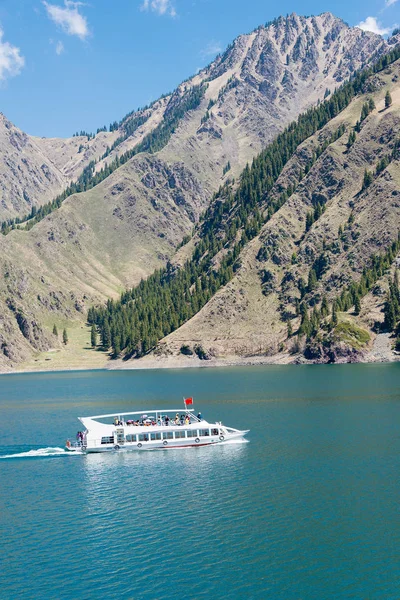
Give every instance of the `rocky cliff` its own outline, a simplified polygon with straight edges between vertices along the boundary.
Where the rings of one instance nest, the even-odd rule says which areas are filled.
[[[398,41],[351,28],[329,13],[307,18],[295,15],[277,20],[239,38],[207,68],[178,87],[177,91],[121,122],[118,131],[100,133],[93,139],[47,140],[28,137],[9,125],[26,144],[14,150],[14,169],[6,170],[10,178],[5,190],[4,215],[23,214],[25,207],[46,202],[77,176],[94,159],[96,174],[117,159],[118,166],[109,177],[88,191],[71,196],[58,209],[28,231],[13,231],[0,239],[0,367],[10,368],[36,353],[60,345],[50,336],[53,323],[84,323],[87,307],[117,295],[174,257],[175,248],[192,229],[222,183],[239,176],[244,166],[300,113],[327,96],[356,70],[383,53]],[[165,341],[174,353],[183,342],[199,341],[217,354],[265,352],[266,347],[274,348],[284,339],[280,305],[285,302],[286,287],[280,289],[286,263],[271,256],[286,256],[296,245],[298,272],[306,272],[313,241],[311,230],[304,239],[304,213],[310,210],[311,171],[303,182],[304,198],[297,189],[293,213],[289,204],[282,208],[244,252],[241,269],[230,283],[214,297],[200,313]],[[341,171],[345,171],[352,186],[357,181],[349,165],[350,153],[343,158],[347,166],[334,161],[333,144],[318,161],[320,173],[314,165],[315,187],[330,203],[335,196],[335,184],[339,178],[342,192],[347,186]],[[175,108],[194,86],[204,86],[204,93],[198,106],[179,115],[179,122],[168,137],[164,131]],[[17,161],[24,161],[24,152],[31,162],[47,164],[49,187],[40,176],[32,181],[26,173],[25,197]],[[136,154],[119,167],[120,158],[146,140],[148,151]],[[267,252],[263,264],[257,257],[261,246],[272,244],[275,252]],[[368,157],[358,156],[358,175],[375,153],[367,150]],[[152,152],[149,136],[156,141],[164,134],[162,148]],[[313,140],[309,140],[291,162],[301,161]],[[260,273],[272,271],[268,295]],[[287,166],[277,185],[277,193],[294,167]],[[6,135],[3,156],[14,146]],[[332,228],[336,227],[337,208],[332,208]],[[12,203],[7,190],[16,185]],[[380,86],[397,84],[388,77]],[[384,149],[385,141],[376,144]]]
[[[208,357],[257,356],[281,356],[283,360],[294,361],[305,351],[306,338],[296,335],[301,323],[298,306],[301,301],[308,305],[310,318],[314,307],[320,310],[323,297],[331,304],[351,282],[360,282],[364,269],[371,266],[371,257],[383,255],[398,238],[400,219],[400,165],[398,153],[392,151],[397,147],[400,121],[400,66],[398,62],[368,81],[365,94],[357,98],[324,128],[301,145],[278,178],[272,193],[277,198],[288,185],[297,184],[295,191],[242,252],[240,267],[231,281],[210,300],[198,314],[163,341],[160,354],[178,356],[182,346],[194,347],[200,344]],[[394,253],[391,267],[362,298],[358,315],[353,307],[339,315],[339,322],[336,334],[321,333],[305,353],[310,360],[317,362],[364,360],[384,319],[383,310],[390,278],[398,261]],[[365,104],[372,100],[376,106],[362,122],[353,144],[349,147],[349,133],[356,128]],[[339,136],[316,158],[317,149],[339,131]],[[385,109],[385,94],[389,89],[394,103]],[[319,276],[310,289],[309,276],[312,268]],[[372,173],[372,182],[364,187],[365,171]],[[310,219],[317,205],[324,207],[314,220]],[[288,334],[288,322],[293,333]],[[300,172],[306,173],[299,181]]]
[[[224,177],[239,174],[245,163],[264,147],[285,124],[331,91],[354,71],[377,55],[387,50],[389,44],[379,36],[349,27],[329,12],[319,16],[307,18],[294,15],[279,19],[246,35],[239,36],[228,49],[207,68],[181,85],[174,93],[161,99],[142,111],[133,113],[119,123],[119,128],[111,132],[100,132],[92,139],[82,136],[65,139],[49,139],[32,137],[22,132],[2,116],[0,120],[0,172],[2,176],[2,186],[0,192],[0,221],[15,217],[22,217],[55,197],[77,178],[91,161],[96,161],[96,171],[139,143],[160,124],[178,98],[194,85],[204,82],[209,83],[206,96],[199,109],[185,119],[172,138],[164,154],[167,159],[184,159],[188,166],[194,169],[198,177],[213,190]],[[223,172],[228,162],[231,167],[230,173]],[[139,126],[129,128],[140,117]],[[121,142],[113,149],[117,141]]]

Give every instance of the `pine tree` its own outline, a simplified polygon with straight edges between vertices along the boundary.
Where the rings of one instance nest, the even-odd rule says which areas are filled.
[[[306,231],[308,231],[311,227],[314,221],[314,217],[313,212],[308,212],[306,215]]]
[[[316,287],[317,283],[317,278],[315,269],[311,268],[309,272],[308,279],[307,291],[310,292]]]
[[[111,344],[111,334],[109,325],[107,320],[106,320],[101,330],[101,337],[102,345],[104,349],[108,350]]]
[[[361,304],[359,295],[358,294],[355,296],[354,307],[354,313],[355,315],[359,315],[361,311]]]
[[[91,331],[91,345],[94,349],[97,345],[97,332],[95,324],[92,324]]]
[[[329,307],[327,299],[328,298],[324,295],[322,300],[321,307],[321,316],[324,317],[328,316],[329,312]]]
[[[370,186],[373,181],[373,175],[371,171],[369,171],[366,169],[364,173],[364,176],[362,188],[363,190]]]
[[[67,331],[64,327],[63,334],[63,341],[64,345],[67,345],[68,341],[68,336]]]
[[[385,317],[384,323],[386,330],[391,331],[393,331],[396,325],[396,315],[394,305],[390,295],[388,295],[385,305],[384,311]]]
[[[52,332],[55,337],[58,337],[58,332],[56,324],[54,324],[53,329],[53,331]]]
[[[390,93],[388,89],[385,96],[385,107],[386,109],[390,107],[392,103],[392,98]]]
[[[368,116],[369,112],[369,107],[368,103],[364,103],[362,107],[361,115],[360,120],[361,122]]]
[[[302,321],[298,332],[300,336],[301,335],[305,335],[307,337],[309,336],[311,327],[309,318],[307,312]]]
[[[293,333],[293,329],[292,326],[291,321],[288,321],[287,326],[287,337],[289,338],[291,337]]]
[[[399,295],[399,278],[398,271],[397,267],[394,274],[393,283],[393,284],[396,294]]]
[[[336,304],[335,301],[332,306],[332,316],[330,325],[332,329],[333,328],[336,327],[337,323],[338,325],[338,320]]]
[[[356,139],[356,134],[354,130],[351,130],[349,134],[348,140],[347,143],[347,147],[349,150],[351,146],[355,143]]]
[[[113,348],[113,357],[116,358],[120,355],[121,351],[121,345],[120,336],[117,335],[115,338]]]

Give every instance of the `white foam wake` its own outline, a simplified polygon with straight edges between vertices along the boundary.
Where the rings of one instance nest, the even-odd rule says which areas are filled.
[[[21,458],[32,458],[53,456],[58,455],[65,454],[69,454],[73,455],[75,453],[70,453],[66,452],[63,448],[55,447],[49,447],[45,448],[42,448],[34,450],[31,450],[24,452],[12,454],[0,456],[0,459]]]

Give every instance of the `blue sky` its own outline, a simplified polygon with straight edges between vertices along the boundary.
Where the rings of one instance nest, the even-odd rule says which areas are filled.
[[[181,81],[212,60],[214,56],[238,35],[247,32],[279,15],[294,12],[307,15],[330,11],[352,25],[363,23],[366,28],[386,33],[400,23],[400,0],[335,0],[283,0],[279,3],[256,0],[96,0],[77,2],[61,0],[0,0],[0,110],[19,127],[31,135],[50,136],[67,136],[78,130],[92,131],[155,99],[160,95],[173,89]]]

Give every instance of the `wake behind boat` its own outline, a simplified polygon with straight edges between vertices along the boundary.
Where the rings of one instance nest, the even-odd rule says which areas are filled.
[[[125,413],[100,415],[88,417],[78,417],[86,430],[78,433],[76,443],[72,443],[67,439],[66,450],[73,452],[95,453],[122,450],[138,450],[165,449],[213,445],[227,441],[243,439],[248,430],[240,430],[225,426],[220,422],[210,423],[201,417],[201,413],[196,414],[187,408],[193,404],[193,398],[184,399],[185,407],[183,413],[179,409],[161,410],[151,410],[147,415],[141,411]]]

